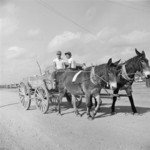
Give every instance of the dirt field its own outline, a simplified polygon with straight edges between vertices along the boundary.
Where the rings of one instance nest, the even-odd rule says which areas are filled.
[[[122,98],[116,102],[116,108],[117,114],[112,116],[110,113],[111,99],[104,99],[101,111],[97,114],[96,118],[92,121],[87,120],[85,113],[81,118],[74,115],[73,110],[64,99],[63,103],[63,107],[62,116],[58,116],[56,112],[43,115],[35,108],[34,101],[30,110],[25,111],[19,102],[18,93],[14,90],[1,90],[0,93],[0,150],[150,150],[150,88],[146,88],[144,83],[136,83],[133,87],[135,102],[135,104],[139,113],[138,115],[132,115],[131,111],[130,104],[127,98]],[[85,109],[85,104],[83,103],[80,109],[80,112],[84,113]]]

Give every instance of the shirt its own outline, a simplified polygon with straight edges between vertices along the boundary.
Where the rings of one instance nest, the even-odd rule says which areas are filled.
[[[64,59],[61,58],[61,59],[56,58],[52,61],[55,63],[56,67],[56,69],[65,69],[65,63]]]
[[[76,62],[75,61],[72,57],[68,59],[68,63],[72,65],[69,65],[72,67],[70,68],[74,68],[72,69],[76,68]]]

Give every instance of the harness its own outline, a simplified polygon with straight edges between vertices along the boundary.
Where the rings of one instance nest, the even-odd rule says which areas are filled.
[[[95,66],[93,66],[90,73],[90,81],[95,85],[99,85],[97,78],[97,77],[104,81],[107,85],[107,87],[109,83],[102,77],[104,76],[100,76],[95,73]]]
[[[98,83],[96,79],[95,68],[96,67],[92,67],[90,74],[90,80],[93,84],[97,85]]]
[[[135,78],[130,78],[129,75],[135,75],[135,73],[127,73],[126,69],[125,64],[123,64],[121,70],[121,74],[124,79],[128,81],[133,81],[134,79]],[[141,58],[139,58],[137,63],[138,63],[140,73],[141,71],[142,73],[142,69]]]
[[[80,74],[80,73],[85,72],[89,72],[90,74],[90,78],[86,79],[83,81],[82,82],[84,82],[90,80],[93,84],[97,86],[101,84],[99,83],[97,78],[99,78],[99,79],[104,81],[107,85],[108,87],[108,82],[102,77],[104,76],[100,76],[95,73],[95,67],[94,65],[91,69],[91,71],[82,70],[76,73],[73,77],[72,82],[75,84],[81,84],[81,82],[77,82],[76,81],[78,77]]]
[[[78,76],[82,71],[83,70],[81,70],[77,72],[74,76],[72,80],[73,83],[75,83]]]
[[[125,64],[123,64],[121,70],[121,74],[122,76],[125,80],[129,81],[133,80],[133,79],[129,77],[126,71],[126,69]]]

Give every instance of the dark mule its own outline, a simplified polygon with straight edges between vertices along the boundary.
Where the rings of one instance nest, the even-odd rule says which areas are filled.
[[[135,73],[138,71],[142,73],[143,73],[146,78],[150,77],[150,68],[149,63],[145,55],[145,53],[143,50],[141,54],[136,48],[135,51],[137,55],[134,57],[128,60],[124,63],[119,65],[118,69],[120,69],[121,70],[119,74],[118,73],[117,82],[117,87],[114,91],[114,94],[118,94],[119,90],[125,90],[127,94],[130,101],[133,113],[137,113],[136,107],[135,107],[133,98],[132,93],[132,86],[134,79]],[[115,103],[117,99],[117,97],[113,97],[113,101],[111,109],[113,115],[115,112]]]
[[[99,106],[101,102],[100,95],[101,89],[107,86],[111,86],[109,87],[114,90],[115,89],[117,88],[117,79],[116,81],[117,64],[113,64],[112,61],[112,59],[109,59],[108,63],[106,64],[99,65],[94,67],[89,67],[79,73],[75,82],[73,83],[72,81],[75,75],[77,75],[78,71],[69,69],[66,70],[64,74],[64,77],[59,84],[59,92],[60,94],[58,106],[59,114],[61,114],[61,110],[60,105],[63,97],[66,92],[67,91],[72,94],[72,99],[75,112],[78,116],[79,113],[76,106],[76,97],[79,96],[85,96],[86,100],[87,111],[87,115],[89,119],[93,119],[97,112],[99,108]],[[92,96],[96,97],[97,102],[97,106],[94,111],[94,112],[91,117],[90,110],[91,112],[92,103],[91,98],[92,100]]]

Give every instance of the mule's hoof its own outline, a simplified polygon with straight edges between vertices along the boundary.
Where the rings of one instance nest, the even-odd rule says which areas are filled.
[[[61,113],[57,113],[58,116],[62,116],[62,114]]]
[[[138,115],[138,113],[136,112],[132,112],[133,115]]]
[[[80,113],[76,113],[76,117],[80,117],[82,115]]]
[[[111,112],[111,116],[112,115],[118,114],[115,112]]]
[[[91,121],[93,120],[93,117],[90,116],[89,115],[87,119]]]
[[[77,116],[78,117],[82,117],[82,114],[79,113]]]
[[[80,114],[80,116],[81,118],[83,114]]]
[[[93,111],[91,114],[92,119],[94,119],[96,115],[95,111],[94,113]]]

